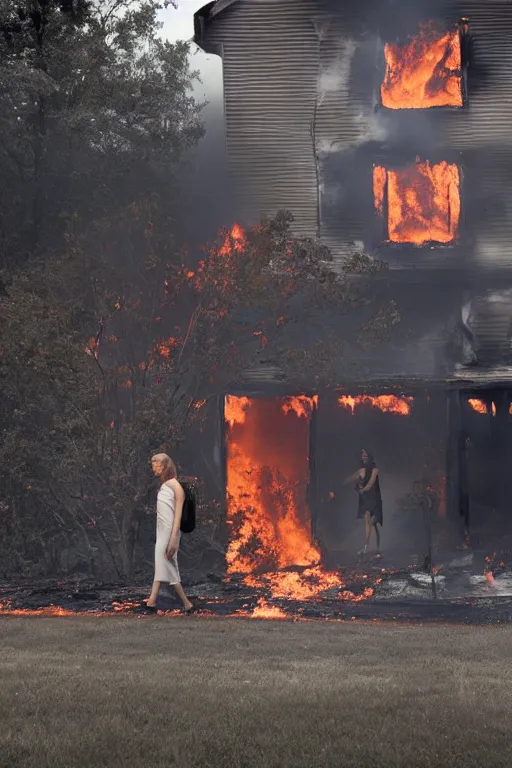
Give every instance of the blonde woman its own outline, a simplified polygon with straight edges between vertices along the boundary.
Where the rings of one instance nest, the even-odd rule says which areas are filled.
[[[157,500],[157,517],[155,555],[155,571],[153,584],[150,596],[146,602],[147,608],[155,608],[158,594],[161,583],[167,583],[172,585],[183,605],[184,613],[190,613],[194,610],[194,606],[186,596],[181,585],[177,556],[180,539],[180,526],[185,493],[177,478],[177,472],[175,464],[167,454],[162,453],[153,456],[151,461],[153,473],[162,481]]]

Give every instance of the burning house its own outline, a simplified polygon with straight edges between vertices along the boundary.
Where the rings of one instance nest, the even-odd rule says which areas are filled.
[[[246,372],[243,380],[224,398],[225,470],[231,535],[227,555],[228,572],[248,574],[297,566],[314,569],[323,549],[342,549],[352,534],[351,522],[338,509],[348,504],[341,486],[342,475],[352,472],[361,446],[370,445],[379,459],[390,530],[394,514],[414,506],[419,483],[437,518],[461,533],[470,531],[476,546],[492,548],[509,530],[507,461],[512,449],[512,212],[510,119],[512,115],[511,47],[512,7],[504,0],[443,0],[369,2],[312,0],[216,0],[195,13],[195,40],[204,51],[222,57],[227,145],[238,206],[236,218],[249,224],[282,208],[293,212],[295,234],[318,238],[330,248],[338,269],[356,248],[390,265],[387,275],[407,323],[415,329],[410,338],[366,361],[365,375],[345,375],[341,392],[300,394],[278,378],[278,360]],[[397,524],[387,542],[397,546]]]

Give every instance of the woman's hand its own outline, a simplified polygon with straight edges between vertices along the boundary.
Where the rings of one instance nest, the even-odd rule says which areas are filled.
[[[171,560],[176,553],[178,548],[178,544],[177,537],[173,536],[171,536],[166,552],[166,556],[168,560]]]

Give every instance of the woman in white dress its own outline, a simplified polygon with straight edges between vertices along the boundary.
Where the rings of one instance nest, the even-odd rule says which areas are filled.
[[[162,483],[157,500],[157,518],[155,552],[155,571],[153,584],[150,596],[146,602],[148,608],[155,608],[161,582],[172,585],[183,605],[183,610],[187,613],[191,613],[194,607],[183,591],[181,584],[177,559],[180,537],[180,526],[185,493],[177,478],[177,472],[175,464],[167,454],[158,454],[152,457],[152,467],[154,474],[160,478]]]

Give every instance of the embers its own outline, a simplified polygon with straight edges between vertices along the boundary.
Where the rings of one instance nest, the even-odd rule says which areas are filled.
[[[439,32],[435,28],[432,22],[420,26],[419,34],[405,44],[394,44],[386,43],[384,50],[386,70],[381,89],[382,106],[392,109],[425,109],[435,107],[452,107],[459,108],[463,105],[462,82],[462,56],[460,32],[458,28],[451,31]]]
[[[384,221],[386,229],[385,240],[396,243],[411,243],[417,245],[423,245],[430,242],[444,244],[452,243],[458,237],[461,204],[460,199],[460,171],[456,165],[444,161],[433,165],[428,161],[421,162],[417,160],[415,164],[398,169],[387,169],[381,166],[375,166],[373,172],[373,189],[375,210]]]

